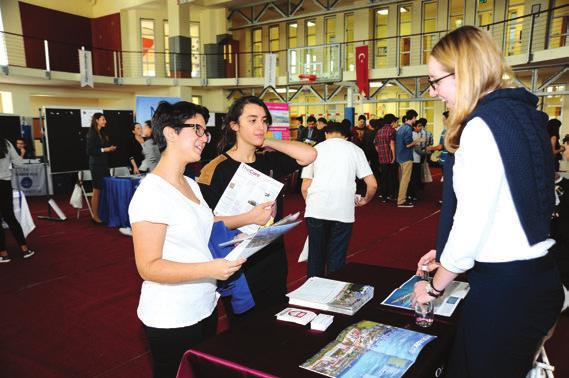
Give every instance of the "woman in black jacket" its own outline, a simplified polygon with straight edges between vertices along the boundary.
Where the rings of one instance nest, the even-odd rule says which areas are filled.
[[[96,113],[92,116],[91,127],[87,135],[87,153],[89,157],[89,166],[92,177],[93,192],[91,204],[93,215],[92,221],[97,224],[101,224],[104,222],[100,219],[98,210],[100,199],[101,191],[103,184],[104,177],[110,175],[109,169],[108,158],[107,154],[116,151],[116,146],[110,144],[109,139],[102,130],[106,127],[106,119],[103,113]]]

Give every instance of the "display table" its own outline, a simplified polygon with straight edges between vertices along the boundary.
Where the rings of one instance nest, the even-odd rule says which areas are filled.
[[[139,184],[141,179],[138,177],[105,177],[101,196],[101,200],[99,208],[99,217],[110,227],[130,227],[130,223],[128,213],[128,208],[135,191]]]
[[[25,237],[26,237],[35,229],[35,225],[31,214],[28,205],[26,198],[23,192],[17,190],[13,190],[13,202],[14,214],[16,218],[20,224]],[[1,223],[4,228],[8,228],[8,225],[4,222]]]
[[[381,301],[390,293],[410,277],[415,272],[360,264],[349,264],[332,277],[335,279],[374,286],[374,298],[353,316],[330,313],[334,316],[334,323],[324,332],[311,331],[309,327],[276,320],[275,314],[286,307],[287,303],[254,313],[237,326],[210,339],[187,351],[182,359],[178,378],[206,377],[322,377],[320,375],[298,367],[319,351],[339,334],[345,328],[361,320],[369,320],[438,336],[425,347],[416,361],[406,373],[404,377],[430,377],[439,376],[451,348],[460,306],[451,318],[436,316],[432,327],[424,329],[415,325],[414,312],[382,305]],[[325,311],[312,310],[318,313]]]

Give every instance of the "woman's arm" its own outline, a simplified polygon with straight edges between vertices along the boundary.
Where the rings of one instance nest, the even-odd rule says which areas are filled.
[[[246,225],[255,224],[263,226],[267,224],[273,214],[273,208],[275,205],[275,201],[269,201],[253,207],[250,211],[238,215],[226,216],[214,216],[215,221],[224,221],[226,228],[235,229]]]
[[[437,271],[432,281],[431,282],[431,286],[435,291],[442,292],[448,285],[451,282],[459,275],[450,271],[441,266]],[[432,301],[436,298],[428,294],[426,289],[427,281],[421,281],[415,284],[413,297],[415,302],[423,303]]]
[[[557,149],[558,140],[557,136],[552,136],[550,140],[551,140],[553,155],[557,155],[565,150],[563,146],[561,146],[558,148]]]
[[[287,155],[296,160],[299,165],[305,166],[311,163],[316,159],[317,153],[315,149],[307,144],[299,142],[293,141],[282,141],[278,140],[266,139],[263,144],[263,147],[268,147]]]
[[[133,239],[135,254],[135,260],[138,272],[143,279],[159,283],[170,284],[201,280],[205,278],[211,278],[219,280],[226,280],[238,270],[245,261],[245,259],[241,259],[234,261],[228,261],[224,259],[215,259],[211,261],[202,263],[182,263],[166,260],[162,258],[162,251],[165,239],[167,225],[143,221],[132,224],[133,234]]]
[[[18,166],[16,165],[21,165],[23,164],[23,160],[21,156],[19,155],[14,147],[10,142],[6,141],[7,145],[8,154],[10,158],[12,164]]]
[[[301,192],[304,199],[306,202],[307,194],[308,190],[312,182],[312,179],[304,178],[306,179],[303,179],[301,187]]]

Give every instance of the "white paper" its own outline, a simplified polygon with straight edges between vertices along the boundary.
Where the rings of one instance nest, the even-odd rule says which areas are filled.
[[[277,319],[283,321],[291,322],[303,325],[307,324],[317,317],[316,313],[304,309],[300,309],[288,307],[276,314]]]
[[[286,295],[290,298],[319,303],[329,303],[340,293],[347,283],[318,277],[311,277],[299,288]]]
[[[81,126],[85,128],[89,128],[91,126],[92,116],[96,113],[103,113],[103,109],[81,109]]]
[[[302,262],[307,261],[308,257],[309,249],[309,238],[308,235],[303,246],[303,248],[299,256],[298,261],[298,262]]]
[[[282,189],[284,185],[280,182],[245,164],[241,163],[239,167],[225,190],[214,210],[214,215],[219,216],[227,216],[243,214],[249,211],[256,205],[275,200]],[[261,226],[254,224],[239,227],[239,231],[249,234],[254,234]]]

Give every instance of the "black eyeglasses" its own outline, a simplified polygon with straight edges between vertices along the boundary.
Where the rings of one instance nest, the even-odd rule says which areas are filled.
[[[203,137],[205,134],[208,138],[207,142],[208,144],[211,140],[211,134],[207,133],[205,127],[199,124],[187,124],[183,123],[185,124],[179,124],[175,127],[179,129],[184,128],[194,128],[196,133],[197,137]]]
[[[450,73],[444,76],[433,80],[427,79],[428,82],[431,87],[435,90],[437,86],[438,83],[442,80],[453,75],[454,75],[454,73]]]

